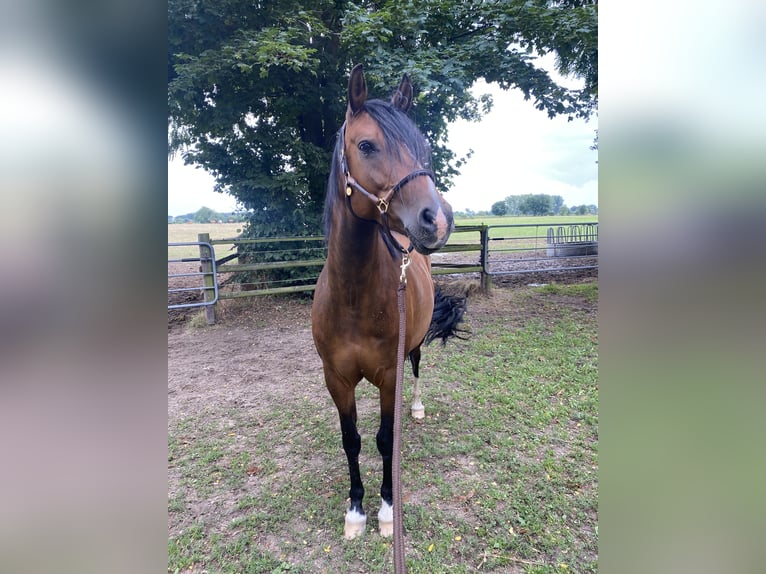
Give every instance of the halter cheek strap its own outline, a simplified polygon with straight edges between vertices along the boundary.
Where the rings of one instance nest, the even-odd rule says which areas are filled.
[[[346,181],[346,186],[345,193],[347,198],[351,197],[355,189],[375,204],[381,215],[386,214],[387,212],[390,201],[393,195],[392,191],[389,192],[381,197],[375,196],[362,187],[350,174],[346,169],[345,173]]]

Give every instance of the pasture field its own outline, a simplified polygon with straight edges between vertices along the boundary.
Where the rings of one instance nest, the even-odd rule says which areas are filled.
[[[597,278],[588,278],[572,284],[494,288],[492,296],[471,295],[466,320],[470,338],[424,348],[420,371],[427,418],[419,424],[406,415],[402,430],[402,473],[408,571],[415,574],[484,572],[546,574],[597,572],[598,408],[597,371]],[[392,542],[376,533],[382,463],[374,441],[379,421],[376,389],[362,380],[357,390],[362,448],[360,463],[366,491],[367,533],[354,541],[343,540],[343,520],[349,484],[337,413],[326,390],[310,333],[310,298],[265,298],[222,302],[219,323],[210,327],[176,326],[169,331],[169,431],[168,572],[335,573],[392,572]],[[412,380],[407,366],[404,391],[407,414]]]
[[[528,224],[549,226],[553,225],[569,223],[585,223],[598,221],[598,215],[590,215],[550,216],[490,216],[460,217],[455,219],[456,225],[477,225],[481,224],[492,225],[523,225]]]
[[[237,223],[230,223],[214,224],[208,223],[168,224],[168,242],[192,242],[197,241],[199,233],[209,232],[211,239],[216,239],[233,238],[240,234],[245,223],[239,222]],[[179,247],[168,248],[168,259],[172,259],[184,257],[195,257],[199,256],[199,248],[195,246],[183,246]],[[228,249],[228,246],[216,246],[216,256],[220,257],[223,249]]]
[[[220,224],[202,223],[174,224],[168,224],[168,242],[173,242],[196,241],[198,233],[209,233],[212,239],[216,239],[229,238],[234,237],[240,233],[244,225],[241,221],[237,223],[224,223]]]
[[[585,223],[598,221],[597,216],[587,215],[583,216],[551,216],[537,217],[485,216],[466,218],[455,218],[455,225],[477,225],[481,224],[494,225],[521,224],[537,224],[547,226],[566,223]],[[202,224],[196,223],[189,224],[168,224],[168,242],[196,241],[198,233],[208,232],[213,239],[229,238],[238,235],[245,223]]]

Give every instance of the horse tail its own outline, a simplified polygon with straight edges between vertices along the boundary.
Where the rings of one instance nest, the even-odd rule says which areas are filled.
[[[458,326],[462,322],[467,303],[467,297],[445,295],[436,285],[435,291],[434,308],[430,325],[425,337],[424,343],[428,344],[434,340],[441,339],[443,346],[451,336],[460,339],[465,339],[466,337],[460,334],[468,332]]]

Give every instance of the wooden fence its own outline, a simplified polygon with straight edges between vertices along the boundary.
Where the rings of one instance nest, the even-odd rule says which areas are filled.
[[[324,255],[318,257],[316,252],[323,249],[324,238],[320,236],[292,237],[282,237],[247,239],[243,238],[211,239],[208,233],[202,233],[198,235],[198,242],[214,245],[229,245],[236,246],[237,252],[217,259],[217,274],[224,274],[248,272],[254,273],[293,269],[320,268],[324,265],[325,259]],[[484,225],[477,226],[457,226],[452,234],[453,238],[460,234],[476,234],[476,237],[467,237],[460,243],[452,242],[441,249],[439,253],[479,252],[479,260],[473,263],[432,263],[432,275],[460,273],[481,273],[485,266],[488,227]],[[304,285],[291,285],[220,292],[220,299],[265,295],[283,294],[304,291],[313,291],[315,287],[313,283]],[[228,263],[234,259],[241,261],[254,256],[270,255],[281,252],[283,256],[288,251],[295,255],[306,252],[313,256],[273,261],[264,261]],[[278,250],[273,249],[274,244],[291,244],[302,243],[309,247]],[[261,246],[268,246],[268,249],[258,250]],[[255,249],[245,247],[250,246]]]
[[[203,290],[206,300],[210,301],[213,294],[213,280],[217,281],[219,299],[223,299],[313,291],[320,271],[325,261],[324,237],[320,236],[292,237],[211,239],[208,233],[200,233],[197,242],[214,246],[230,246],[229,250],[234,252],[221,257],[223,250],[216,249],[216,277],[206,275]],[[432,256],[432,275],[439,275],[468,273],[478,274],[482,290],[490,290],[493,275],[568,269],[559,263],[541,269],[539,261],[553,261],[545,250],[550,248],[551,229],[539,230],[551,224],[493,225],[456,225],[449,243]],[[204,274],[206,265],[212,269],[208,248],[200,245],[201,270]],[[209,324],[214,322],[214,305],[205,308]],[[594,226],[597,246],[597,222],[562,225],[575,227],[579,225]],[[568,268],[596,268],[595,262],[586,261],[587,267],[572,267]],[[508,235],[510,227],[519,235]],[[585,254],[591,258],[596,252]],[[477,257],[471,257],[471,252],[476,253]]]

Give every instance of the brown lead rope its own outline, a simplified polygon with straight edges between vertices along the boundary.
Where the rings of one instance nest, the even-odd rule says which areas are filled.
[[[393,535],[394,555],[394,570],[396,574],[406,574],[406,565],[404,551],[404,538],[403,515],[401,484],[401,439],[402,405],[406,325],[406,304],[405,300],[406,280],[405,271],[410,262],[408,254],[404,254],[402,261],[400,283],[397,292],[399,315],[399,336],[397,356],[397,367],[395,397],[394,416],[393,457],[392,463],[393,483],[393,513],[394,531]]]

